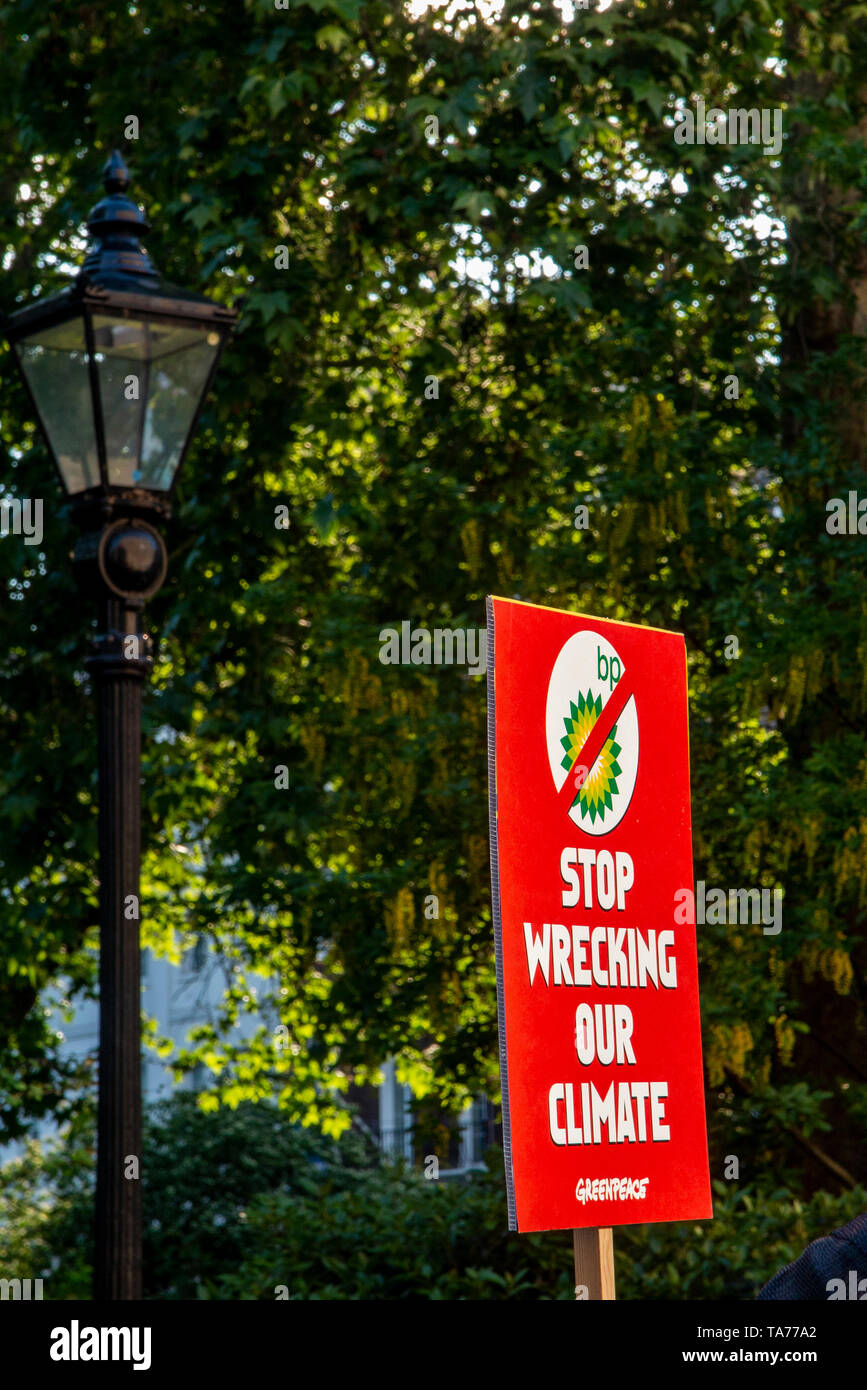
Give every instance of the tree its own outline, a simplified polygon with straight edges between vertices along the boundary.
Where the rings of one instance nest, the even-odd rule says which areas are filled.
[[[170,580],[150,609],[160,653],[147,706],[143,940],[161,951],[206,934],[231,971],[222,1019],[176,1059],[183,1071],[204,1059],[219,1077],[212,1100],[233,1104],[275,1088],[294,1117],[345,1125],[339,1093],[396,1054],[404,1077],[447,1104],[497,1084],[492,939],[487,878],[484,683],[461,668],[381,665],[379,632],[393,626],[481,628],[488,591],[684,631],[689,651],[697,876],[715,884],[785,888],[781,935],[708,924],[699,941],[714,1173],[727,1152],[800,1181],[863,1178],[864,1072],[852,1041],[864,1024],[863,760],[864,594],[853,539],[826,533],[824,499],[857,484],[862,326],[847,308],[861,280],[864,43],[846,6],[787,7],[785,24],[760,0],[721,0],[708,15],[674,0],[614,4],[602,13],[509,3],[487,20],[471,9],[424,13],[355,0],[194,10],[163,0],[142,12],[115,5],[61,14],[25,3],[5,10],[0,168],[7,304],[59,280],[59,253],[78,225],[80,188],[136,113],[141,137],[127,149],[137,192],[163,236],[150,247],[172,280],[200,285],[244,312],[182,481],[170,538]],[[66,1081],[35,1003],[40,987],[61,972],[76,990],[93,987],[95,817],[90,691],[78,668],[90,614],[69,618],[68,521],[58,506],[38,553],[7,540],[0,552],[8,598],[0,713],[7,749],[3,778],[4,1071],[0,1082],[6,1131],[59,1102]],[[755,144],[677,143],[674,114],[699,100],[785,113],[782,159]],[[5,479],[19,491],[56,495],[6,358]],[[233,1044],[226,1030],[248,1008],[263,1018],[254,1043]],[[573,526],[576,505],[588,506],[588,529]]]

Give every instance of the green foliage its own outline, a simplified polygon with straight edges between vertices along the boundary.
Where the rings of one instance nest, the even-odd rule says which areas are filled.
[[[426,1180],[416,1171],[391,1162],[365,1176],[355,1187],[326,1197],[321,1193],[300,1197],[277,1192],[258,1196],[248,1209],[246,1250],[238,1268],[208,1282],[208,1296],[220,1299],[275,1299],[278,1286],[286,1286],[290,1299],[316,1300],[427,1299],[546,1299],[569,1296],[573,1283],[570,1233],[510,1237],[505,1213],[502,1154],[492,1150],[488,1172],[461,1179]]]
[[[235,1268],[247,1247],[247,1206],[263,1191],[296,1196],[316,1194],[318,1201],[357,1183],[375,1160],[370,1141],[353,1129],[336,1142],[311,1129],[301,1131],[275,1106],[248,1104],[205,1115],[191,1093],[179,1093],[153,1107],[146,1118],[141,1169],[144,1235],[144,1296],[169,1300],[197,1298],[215,1274]],[[10,1161],[0,1171],[0,1266],[14,1277],[46,1277],[46,1296],[55,1299],[91,1297],[94,1154],[91,1117],[60,1143],[30,1141],[23,1158]]]
[[[758,1187],[714,1180],[714,1221],[694,1224],[675,1222],[617,1229],[615,1240],[615,1263],[618,1298],[642,1300],[752,1300],[771,1276],[800,1255],[808,1243],[843,1225],[865,1210],[867,1192],[863,1187],[835,1196],[819,1191],[808,1202],[793,1195],[790,1190],[765,1183]]]
[[[154,1299],[272,1300],[284,1285],[290,1299],[573,1299],[571,1236],[569,1232],[514,1236],[506,1228],[502,1153],[492,1148],[484,1168],[463,1178],[430,1180],[400,1163],[382,1162],[356,1130],[335,1141],[311,1129],[297,1130],[275,1106],[247,1104],[203,1115],[191,1094],[180,1093],[155,1107],[147,1120],[141,1167],[145,1225],[145,1294]],[[620,1227],[614,1240],[618,1299],[751,1299],[772,1274],[799,1255],[808,1242],[845,1223],[867,1206],[864,1188],[836,1197],[821,1192],[805,1203],[785,1187],[716,1181],[713,1222]],[[45,1296],[53,1300],[90,1298],[93,1148],[88,1135],[89,1117],[56,1145],[30,1144],[25,1156],[0,1168],[0,1263],[7,1277],[45,1278]]]
[[[515,1236],[507,1231],[502,1152],[490,1149],[485,1168],[460,1179],[428,1180],[402,1163],[382,1162],[356,1130],[337,1140],[292,1126],[278,1107],[246,1104],[203,1114],[191,1094],[179,1094],[155,1107],[146,1124],[142,1171],[145,1212],[145,1292],[150,1299],[272,1300],[284,1285],[291,1300],[476,1300],[574,1298],[570,1232]],[[618,1227],[614,1248],[618,1299],[673,1298],[747,1300],[808,1244],[867,1208],[867,1192],[860,1187],[838,1198],[823,1192],[804,1202],[785,1187],[718,1181],[714,1181],[714,1222]],[[88,1138],[92,1115],[57,1145],[30,1144],[25,1156],[0,1168],[0,1264],[8,1277],[43,1277],[47,1299],[90,1298],[93,1148]]]
[[[149,245],[164,272],[243,310],[183,477],[170,534],[170,581],[148,610],[160,651],[146,712],[143,940],[166,954],[206,934],[231,974],[220,1018],[174,1057],[181,1074],[207,1063],[226,1105],[276,1093],[291,1119],[345,1124],[339,1095],[397,1055],[404,1078],[448,1104],[498,1085],[494,977],[486,849],[485,684],[456,669],[380,667],[378,632],[388,625],[481,626],[488,591],[684,631],[689,652],[696,873],[712,885],[785,887],[783,933],[705,925],[699,946],[713,1172],[734,1151],[750,1184],[772,1171],[801,1191],[864,1179],[865,1070],[857,1052],[865,1024],[867,596],[859,539],[826,534],[824,501],[864,482],[864,140],[857,128],[867,70],[867,33],[841,0],[779,16],[761,0],[727,0],[707,10],[676,0],[625,1],[564,23],[555,7],[507,3],[495,21],[431,11],[416,20],[386,2],[184,7],[174,0],[65,9],[26,1],[0,9],[0,239],[6,249],[5,308],[56,285],[102,160],[135,106],[142,138],[125,151],[156,230]],[[76,1099],[37,993],[59,977],[73,998],[94,987],[96,841],[92,694],[79,666],[92,615],[71,597],[70,528],[21,390],[2,350],[4,485],[47,500],[44,546],[0,545],[4,638],[0,664],[0,1055],[0,1122],[6,1135]],[[772,160],[757,146],[675,145],[671,112],[698,95],[744,107],[785,108],[785,158]],[[755,213],[778,219],[786,237],[757,235]],[[251,1043],[231,1031],[246,1012],[261,1024]],[[588,531],[571,526],[576,502],[591,508]],[[440,919],[423,919],[425,893],[440,896]],[[291,790],[275,789],[274,766],[286,764]],[[276,505],[290,506],[290,528],[274,527]],[[740,658],[723,656],[727,634],[739,636]],[[589,269],[575,269],[576,246],[589,247]],[[288,1028],[289,1046],[274,1050],[275,1025]],[[722,391],[733,372],[742,386],[736,401]]]
[[[356,1186],[330,1198],[274,1194],[259,1196],[248,1209],[246,1253],[238,1270],[208,1282],[208,1296],[223,1299],[274,1299],[279,1285],[287,1287],[289,1299],[363,1300],[374,1299],[575,1299],[570,1232],[509,1236],[504,1218],[502,1153],[491,1151],[486,1172],[451,1181],[426,1181],[418,1172],[385,1165]],[[863,1188],[836,1199],[823,1192],[804,1203],[785,1190],[715,1183],[715,1221],[621,1227],[615,1232],[615,1274],[618,1299],[751,1300],[770,1277],[802,1252],[808,1242],[842,1225],[865,1208],[867,1193]]]
[[[44,1297],[54,1300],[90,1298],[92,1264],[93,1184],[95,1153],[92,1137],[94,1115],[84,1109],[67,1129],[61,1142],[45,1143],[32,1139],[26,1141],[22,1155],[0,1166],[0,1266],[10,1271],[9,1278],[44,1278]]]
[[[200,1283],[208,1283],[214,1270],[232,1270],[246,1248],[247,1205],[259,1192],[276,1190],[293,1195],[316,1194],[320,1201],[356,1182],[358,1173],[375,1161],[371,1143],[354,1130],[345,1134],[336,1142],[309,1128],[302,1131],[288,1123],[285,1113],[269,1105],[244,1103],[235,1109],[204,1115],[192,1095],[180,1095],[156,1107],[148,1124],[144,1147],[143,1190],[145,1232],[144,1275],[146,1296],[177,1299],[199,1297]]]

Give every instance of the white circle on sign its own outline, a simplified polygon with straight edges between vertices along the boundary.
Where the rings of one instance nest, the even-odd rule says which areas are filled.
[[[632,798],[638,770],[639,738],[635,697],[631,696],[590,768],[582,766],[580,756],[574,770],[569,770],[598,717],[605,721],[605,707],[626,671],[613,644],[598,634],[586,630],[572,635],[564,644],[554,664],[549,683],[546,710],[546,732],[548,756],[555,787],[559,793],[569,776],[576,793],[568,815],[584,832],[597,837],[608,834],[624,816]]]

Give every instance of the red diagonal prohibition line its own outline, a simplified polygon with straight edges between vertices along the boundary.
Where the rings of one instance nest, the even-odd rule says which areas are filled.
[[[575,785],[574,776],[576,767],[583,766],[587,769],[585,780],[589,775],[612,729],[622,714],[627,703],[634,693],[632,687],[623,676],[620,680],[600,713],[577,755],[558,794],[565,807],[569,810],[580,788]]]

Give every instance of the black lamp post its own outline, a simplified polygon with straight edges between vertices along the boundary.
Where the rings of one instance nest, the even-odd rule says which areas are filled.
[[[78,278],[60,293],[22,308],[7,320],[6,328],[47,444],[81,530],[72,562],[82,592],[98,602],[99,628],[86,663],[96,686],[98,712],[100,905],[100,1041],[94,1297],[100,1301],[141,1298],[141,1202],[137,1173],[141,1160],[140,961],[138,896],[140,868],[140,757],[142,685],[152,667],[151,642],[141,622],[144,601],[161,587],[167,568],[166,547],[155,523],[170,516],[170,495],[235,314],[201,296],[164,283],[138,240],[149,229],[139,208],[126,195],[128,171],[116,150],[104,167],[106,195],[91,211],[88,226],[92,238]]]

